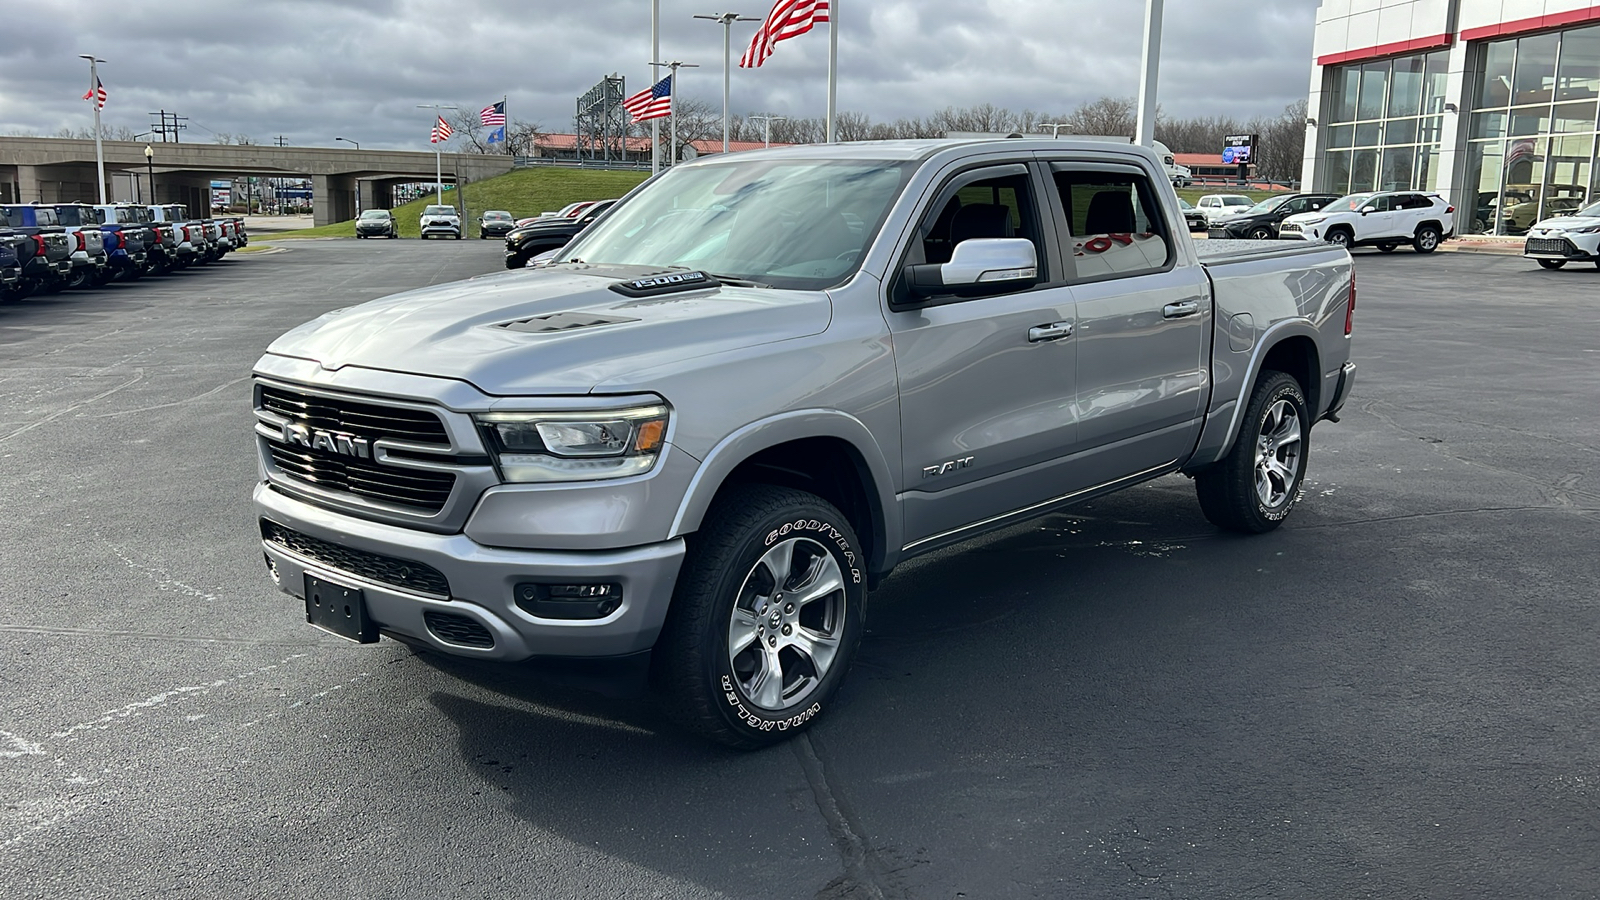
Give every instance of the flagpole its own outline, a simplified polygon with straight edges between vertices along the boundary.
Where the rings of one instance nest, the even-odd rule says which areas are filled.
[[[103,205],[107,203],[105,181],[105,171],[102,144],[101,125],[101,109],[99,97],[100,83],[97,74],[96,63],[105,61],[90,55],[80,55],[80,57],[89,60],[91,70],[90,87],[90,97],[94,111],[94,129],[98,182],[98,202]]]
[[[442,151],[438,145],[441,141],[435,141],[436,165],[436,205],[442,205]],[[436,111],[435,133],[437,134],[438,120],[442,120],[442,110],[455,110],[459,107],[436,104],[419,104],[416,108],[428,108]]]
[[[826,143],[836,143],[837,72],[839,8],[841,0],[829,0],[829,28],[828,85],[826,135]]]
[[[669,115],[671,122],[670,165],[675,166],[678,157],[677,136],[676,103],[679,85],[676,80],[676,73],[680,64],[674,60],[670,67],[672,82],[670,86],[669,97]]]
[[[652,0],[651,9],[651,54],[650,59],[653,65],[660,59],[659,46],[659,0]],[[659,118],[652,118],[651,123],[651,171],[654,175],[659,172]],[[652,84],[654,83],[652,70]]]

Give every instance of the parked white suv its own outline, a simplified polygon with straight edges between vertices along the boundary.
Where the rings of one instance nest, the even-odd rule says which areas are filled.
[[[457,240],[461,239],[462,233],[461,219],[458,212],[453,206],[443,205],[430,205],[425,207],[420,219],[421,237],[425,239],[437,235],[450,236]]]
[[[1535,223],[1527,234],[1524,257],[1536,259],[1543,268],[1554,269],[1560,268],[1570,261],[1592,260],[1600,268],[1600,202],[1567,215],[1550,218]]]
[[[1384,252],[1391,252],[1403,243],[1410,243],[1418,253],[1430,253],[1453,232],[1454,207],[1438,195],[1412,191],[1355,193],[1339,199],[1317,211],[1289,216],[1280,227],[1279,237],[1283,239],[1322,240],[1347,247],[1374,246]]]
[[[1255,205],[1255,201],[1247,196],[1235,194],[1209,194],[1199,198],[1195,205],[1206,216],[1208,224],[1214,224],[1220,219],[1242,213]]]

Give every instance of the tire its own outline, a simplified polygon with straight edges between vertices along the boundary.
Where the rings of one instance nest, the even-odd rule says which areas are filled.
[[[1328,233],[1326,238],[1327,242],[1342,247],[1349,248],[1353,242],[1353,236],[1347,229],[1340,228],[1332,230]]]
[[[1276,529],[1294,508],[1307,467],[1310,423],[1304,394],[1298,382],[1287,373],[1267,371],[1252,392],[1242,430],[1232,449],[1221,462],[1195,476],[1199,502],[1206,519],[1221,529],[1258,535]]]
[[[86,267],[74,267],[71,271],[65,285],[66,289],[73,290],[85,288],[91,285],[93,280]]]
[[[1391,253],[1395,251],[1399,245],[1399,242],[1387,241],[1377,245],[1377,249],[1384,253]]]
[[[1566,260],[1539,259],[1537,261],[1540,266],[1546,269],[1555,270],[1566,266]],[[1600,265],[1600,260],[1596,260],[1597,265]]]
[[[1442,234],[1436,226],[1430,225],[1422,225],[1417,231],[1412,242],[1413,247],[1417,253],[1422,254],[1430,253],[1437,249],[1442,239]]]
[[[1248,231],[1247,238],[1254,240],[1275,240],[1276,234],[1270,229],[1263,226],[1259,226]]]
[[[847,520],[825,500],[803,491],[764,485],[732,487],[712,508],[690,545],[655,653],[656,681],[675,720],[683,727],[724,745],[752,750],[781,740],[809,726],[821,714],[846,674],[863,629],[864,576],[861,546]],[[784,592],[813,598],[800,603],[778,602]]]
[[[458,232],[454,234],[454,239],[458,241],[462,239],[462,233]]]

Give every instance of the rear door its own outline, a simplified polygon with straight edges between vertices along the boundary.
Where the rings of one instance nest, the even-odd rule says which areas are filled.
[[[1037,287],[982,297],[914,297],[899,274],[890,279],[885,315],[892,337],[901,402],[904,525],[907,543],[916,545],[1059,494],[1060,461],[1075,443],[1077,432],[1073,383],[1076,349],[1073,292],[1064,280],[1052,222],[1041,212],[1042,180],[1035,166],[1019,163],[983,165],[953,173],[936,192],[906,249],[902,265],[947,262],[955,245],[972,238],[1021,237],[1034,242],[1043,280]]]
[[[1202,268],[1185,257],[1176,238],[1177,228],[1152,175],[1133,163],[1051,162],[1051,183],[1062,220],[1077,306],[1077,400],[1078,438],[1074,452],[1075,489],[1090,487],[1168,465],[1186,456],[1194,446],[1207,394],[1212,307],[1210,284]]]

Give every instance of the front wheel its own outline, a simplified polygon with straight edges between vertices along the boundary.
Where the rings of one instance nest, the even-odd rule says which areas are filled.
[[[1342,229],[1336,229],[1327,234],[1327,242],[1339,247],[1343,247],[1348,249],[1352,242],[1352,236],[1350,232]]]
[[[1436,226],[1424,225],[1417,230],[1412,243],[1416,253],[1431,253],[1438,247],[1442,239],[1442,234]]]
[[[828,704],[847,671],[863,628],[864,579],[862,549],[848,521],[828,502],[807,492],[765,485],[735,487],[715,505],[691,542],[657,648],[657,680],[679,724],[715,741],[741,749],[753,749],[779,741],[809,726]]]
[[[1248,237],[1253,240],[1273,240],[1276,236],[1269,228],[1263,227],[1256,227],[1249,232]]]
[[[1257,384],[1247,409],[1243,428],[1230,452],[1216,465],[1194,477],[1201,509],[1211,523],[1226,530],[1256,534],[1276,529],[1292,510],[1299,494],[1307,464],[1310,421],[1302,388],[1292,376],[1281,372],[1269,372]]]
[[[1553,270],[1562,268],[1566,264],[1566,260],[1538,259],[1537,261],[1540,266],[1544,268]],[[1600,260],[1597,260],[1597,265],[1600,265]]]

